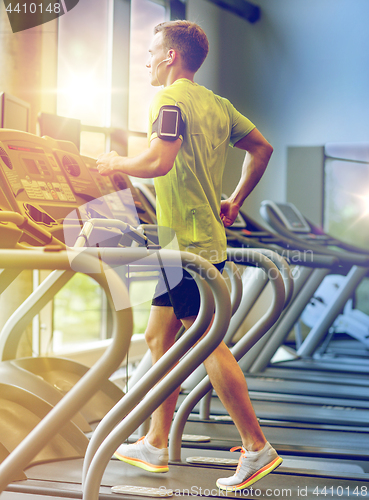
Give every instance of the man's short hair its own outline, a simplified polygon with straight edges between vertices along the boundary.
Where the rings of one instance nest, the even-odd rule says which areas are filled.
[[[194,72],[200,68],[208,53],[209,49],[209,45],[207,37],[201,27],[194,23],[186,20],[178,20],[174,21],[170,21],[159,24],[154,28],[154,34],[161,32],[163,36],[163,44],[166,49],[173,49],[180,53],[184,68]]]

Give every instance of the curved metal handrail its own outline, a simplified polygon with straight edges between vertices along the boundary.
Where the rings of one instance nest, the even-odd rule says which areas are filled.
[[[269,329],[279,317],[284,307],[285,297],[285,290],[283,278],[278,273],[278,269],[274,263],[264,255],[256,250],[244,249],[240,249],[244,254],[244,261],[256,264],[262,268],[268,274],[271,270],[276,277],[271,282],[273,293],[273,297],[272,302],[268,310],[264,315],[234,347],[230,350],[238,362],[242,357]],[[181,446],[183,430],[189,415],[194,407],[207,393],[212,387],[208,376],[206,376],[191,392],[182,403],[173,422],[169,442],[169,449],[170,461],[181,461]]]
[[[230,280],[231,284],[231,297],[232,315],[235,313],[240,305],[242,298],[242,279],[238,269],[236,265],[231,261],[227,261],[224,268]]]
[[[266,248],[256,248],[257,251],[263,254],[267,257],[274,263],[278,270],[283,280],[285,289],[285,303],[284,307],[288,306],[292,298],[294,290],[294,282],[290,266],[288,264],[285,258],[278,254],[278,253]],[[236,248],[227,248],[227,254],[228,258],[234,262],[242,264],[243,260],[243,253],[244,249]],[[272,275],[268,276],[269,280],[273,280],[274,278]],[[271,271],[269,269],[269,274]]]
[[[186,265],[186,270],[192,274],[197,271],[210,285],[214,295],[215,303],[215,314],[213,323],[207,335],[200,340],[191,350],[188,355],[184,356],[173,370],[160,381],[150,392],[125,418],[111,433],[96,452],[89,466],[85,482],[83,498],[90,500],[97,500],[102,476],[107,464],[116,448],[123,441],[137,428],[137,424],[144,421],[173,391],[192,371],[194,367],[203,362],[221,341],[226,331],[230,319],[231,307],[228,289],[220,273],[214,274],[212,264],[192,254],[182,253],[182,258]]]
[[[242,278],[236,265],[232,261],[227,261],[225,265],[225,270],[231,282],[231,297],[232,317],[238,310],[241,304],[243,291]],[[130,377],[128,385],[131,389],[152,366],[151,359],[151,355],[150,351],[147,351],[136,368],[132,376]],[[192,388],[203,378],[204,374],[200,365],[184,382],[184,386],[188,382]],[[178,334],[182,335],[185,327],[181,327]],[[196,380],[196,383],[192,384],[192,380]],[[227,337],[229,328],[226,334]],[[224,339],[226,342],[226,337]]]
[[[86,451],[83,467],[82,482],[84,484],[87,473],[94,455],[103,441],[120,421],[138,404],[153,386],[157,384],[160,380],[173,366],[173,360],[179,359],[192,347],[209,325],[213,315],[214,305],[215,307],[213,296],[209,287],[203,285],[203,280],[198,276],[194,276],[199,287],[201,303],[199,314],[195,322],[166,353],[152,366],[148,367],[146,372],[126,394],[106,415],[96,428],[91,438]]]
[[[96,274],[96,258],[86,254],[81,262],[79,271],[89,275],[103,287],[112,306],[113,312],[113,341],[105,353],[99,360],[45,417],[5,460],[0,466],[0,493],[11,482],[17,472],[23,470],[29,463],[63,425],[71,419],[86,403],[101,385],[120,364],[128,349],[133,328],[132,312],[129,306],[129,298],[126,288],[120,279],[115,273],[111,273],[111,278],[108,286],[104,273]],[[14,251],[0,250],[0,258],[1,266],[8,268],[37,269],[70,269],[70,258],[75,253],[73,249],[56,253],[49,253],[42,250],[20,250]],[[111,292],[120,294],[128,307],[118,311],[114,309],[111,297]]]
[[[267,256],[277,267],[278,271],[274,268],[268,270],[269,276],[260,270],[260,274],[253,274],[249,284],[246,285],[246,280],[249,280],[249,276],[244,274],[241,279],[242,281],[242,289],[241,307],[233,313],[228,330],[224,338],[225,343],[228,345],[232,340],[263,289],[266,285],[269,279],[274,279],[270,273],[277,272],[278,277],[281,275],[284,282],[285,292],[285,307],[287,307],[292,297],[294,288],[294,282],[291,269],[285,259],[270,249],[263,249],[227,248],[227,254],[229,259],[234,262],[240,264],[258,267],[258,263],[244,262],[245,250],[254,250]],[[191,390],[206,376],[206,371],[204,366],[199,366],[184,383],[183,388]],[[210,411],[211,392],[206,398],[202,398],[200,412],[203,418],[208,418]],[[258,286],[253,283],[254,279],[258,280]]]

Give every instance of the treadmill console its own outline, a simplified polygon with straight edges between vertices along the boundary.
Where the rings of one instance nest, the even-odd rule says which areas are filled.
[[[19,212],[44,228],[61,241],[65,241],[64,233],[65,223],[73,236],[68,237],[69,244],[78,233],[82,222],[90,218],[116,218],[137,227],[140,223],[155,224],[155,216],[149,208],[142,195],[133,186],[127,175],[117,172],[109,176],[101,176],[96,167],[96,160],[81,156],[73,143],[66,141],[56,140],[49,137],[40,137],[29,133],[7,129],[1,129],[0,137],[0,210]],[[30,235],[23,240],[32,245],[41,244]]]
[[[68,223],[75,224],[75,231],[79,232],[81,220],[92,218],[114,218],[112,211],[104,197],[99,185],[80,155],[74,144],[66,141],[60,141],[47,137],[40,137],[20,131],[3,129],[0,133],[0,180],[1,184],[0,195],[0,209],[20,213],[46,229],[60,240],[64,241],[63,222],[68,216]],[[26,236],[24,240],[33,245],[40,244],[30,236]]]
[[[298,209],[291,203],[281,203],[267,200],[268,205],[275,213],[288,230],[297,233],[311,233],[311,228],[309,224]]]

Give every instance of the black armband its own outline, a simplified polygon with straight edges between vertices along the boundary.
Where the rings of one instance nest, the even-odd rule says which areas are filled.
[[[174,141],[178,139],[182,134],[183,137],[185,125],[181,115],[181,111],[179,107],[174,105],[163,105],[160,109],[157,119],[153,122],[152,127],[152,133],[156,132],[159,138],[165,140]]]

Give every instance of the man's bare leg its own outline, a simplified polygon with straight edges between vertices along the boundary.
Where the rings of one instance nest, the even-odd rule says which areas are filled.
[[[152,306],[148,324],[145,335],[146,341],[150,349],[152,356],[152,364],[156,363],[161,357],[175,342],[175,337],[182,324],[176,317],[172,307],[164,307]],[[180,388],[178,387],[153,413],[151,419],[150,429],[147,435],[148,442],[157,448],[166,448],[168,445],[168,437],[177,400]]]
[[[249,397],[247,385],[244,375],[236,360],[224,342],[222,342],[205,361],[204,364],[213,387],[218,396],[234,422],[240,434],[243,445],[248,451],[257,451],[262,449],[267,441],[260,427]],[[183,319],[182,322],[187,330],[196,319],[192,317]]]
[[[228,348],[223,341],[205,361],[204,364],[214,389],[234,422],[240,434],[244,447],[250,451],[260,450],[265,446],[266,440],[257,419],[249,397],[246,381],[243,372]],[[176,334],[182,323],[187,330],[195,320],[195,316],[178,321],[171,307],[158,307],[152,306],[148,326],[146,332],[146,339],[152,354],[152,362],[155,363],[174,343]],[[158,448],[163,448],[167,447],[168,436],[180,388],[177,388],[153,413],[149,432],[147,438],[152,445]]]
[[[230,491],[244,490],[271,472],[283,462],[274,449],[266,440],[263,434],[250,401],[246,382],[243,374],[232,354],[223,341],[204,362],[213,386],[225,407],[232,418],[241,436],[243,447],[236,472],[232,476],[218,479],[216,483],[219,489]],[[168,438],[179,390],[178,387],[153,414],[149,433],[146,437],[132,445],[121,445],[114,455],[122,461],[139,467],[150,472],[168,472],[168,455],[167,444]],[[181,323],[176,318],[172,308],[166,307],[157,307],[152,309],[146,336],[155,362],[172,346]],[[181,320],[187,330],[192,325],[195,318],[191,317]]]

